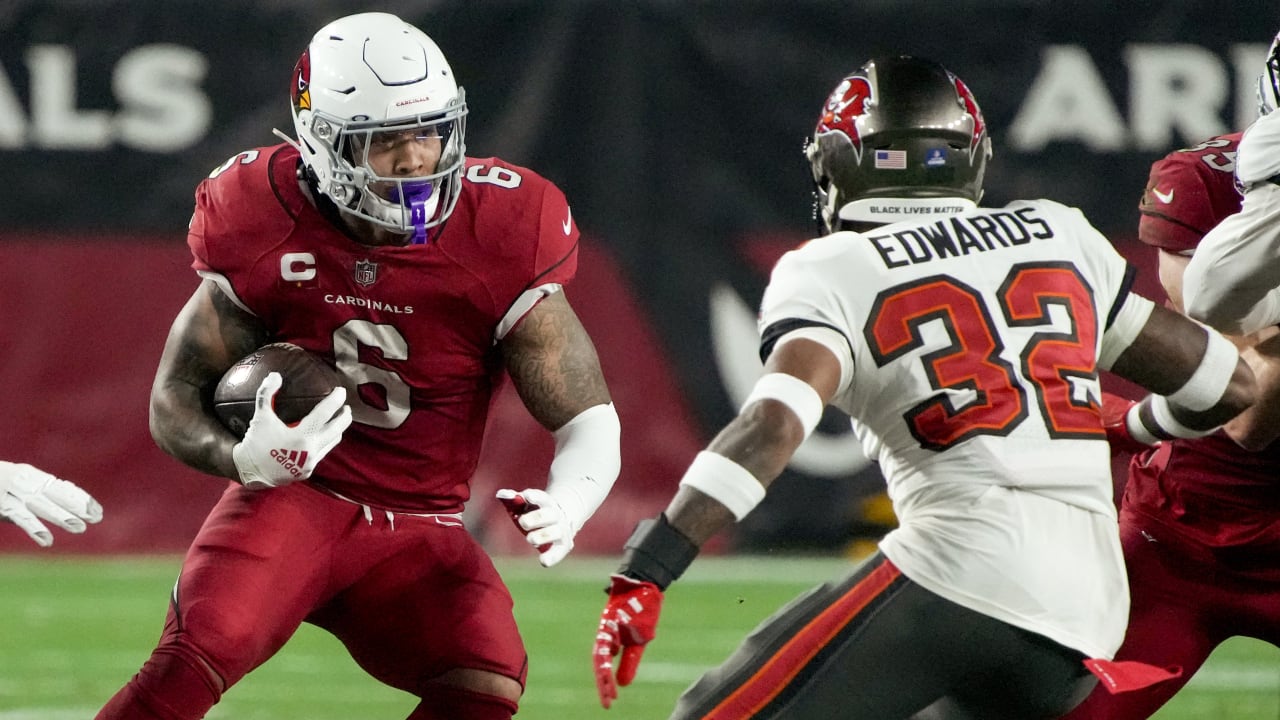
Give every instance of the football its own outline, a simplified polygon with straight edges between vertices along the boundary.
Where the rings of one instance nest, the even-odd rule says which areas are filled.
[[[274,399],[274,410],[285,423],[297,423],[321,400],[342,382],[336,370],[319,356],[296,345],[285,343],[274,343],[263,346],[238,361],[225,372],[215,389],[213,403],[215,413],[224,425],[238,437],[243,437],[254,414],[256,392],[263,379],[271,372],[280,372],[282,384]]]

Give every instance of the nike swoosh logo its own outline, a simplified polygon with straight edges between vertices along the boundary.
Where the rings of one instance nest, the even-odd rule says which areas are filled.
[[[566,217],[562,224],[563,230],[566,236],[571,233],[571,209],[567,209]]]
[[[1167,193],[1163,193],[1157,188],[1152,187],[1152,193],[1161,203],[1168,204],[1172,202],[1174,195],[1175,189],[1170,189]]]

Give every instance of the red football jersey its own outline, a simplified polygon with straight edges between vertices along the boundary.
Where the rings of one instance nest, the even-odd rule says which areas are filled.
[[[1217,548],[1224,561],[1249,565],[1262,561],[1274,566],[1274,555],[1264,559],[1257,556],[1258,544],[1280,550],[1280,525],[1274,521],[1280,511],[1280,442],[1258,453],[1247,453],[1222,432],[1203,438],[1167,442],[1163,448],[1139,455],[1131,462],[1125,504],[1181,528],[1206,545]],[[1140,204],[1139,238],[1146,243],[1177,254],[1190,255],[1206,233],[1225,217],[1239,211],[1242,202],[1234,181],[1234,155],[1241,135],[1237,133],[1217,137],[1191,148],[1174,152],[1154,164]],[[1230,548],[1251,543],[1251,548],[1233,556]]]
[[[298,153],[289,144],[242,152],[200,184],[188,239],[197,272],[215,279],[264,324],[274,340],[294,343],[330,359],[345,378],[355,420],[340,443],[318,466],[311,480],[355,501],[403,512],[458,512],[469,496],[469,481],[476,467],[491,399],[503,376],[502,363],[495,343],[520,315],[512,306],[527,289],[570,281],[576,271],[578,232],[562,192],[532,171],[492,158],[467,160],[460,199],[440,233],[424,245],[370,247],[355,243],[308,201],[297,181]]]

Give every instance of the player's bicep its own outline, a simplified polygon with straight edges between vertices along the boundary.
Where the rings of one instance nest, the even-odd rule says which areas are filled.
[[[503,335],[500,345],[507,371],[519,395],[533,417],[546,428],[554,430],[590,407],[611,402],[594,344],[562,292],[556,292],[543,298],[524,314],[511,330]]]
[[[848,387],[852,377],[853,358],[846,337],[833,329],[822,327],[809,327],[790,332],[781,338],[771,351],[765,365],[764,373],[784,373],[795,377],[812,386],[825,406],[835,395]]]
[[[149,407],[151,433],[158,446],[171,455],[192,467],[211,474],[231,478],[239,477],[230,454],[236,440],[214,416],[212,410],[212,393],[223,372],[241,357],[265,343],[267,334],[256,317],[239,307],[211,281],[205,280],[196,290],[175,318],[166,342],[152,388]]]
[[[189,386],[201,393],[209,389],[232,363],[266,342],[267,334],[260,321],[240,306],[211,280],[204,280],[177,315],[170,329],[161,359],[153,393],[171,391],[177,386]]]

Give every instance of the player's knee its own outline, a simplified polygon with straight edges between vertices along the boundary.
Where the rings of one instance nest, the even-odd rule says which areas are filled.
[[[249,623],[234,621],[210,623],[207,618],[201,618],[182,631],[166,636],[162,646],[174,648],[196,658],[225,688],[235,684],[251,670],[267,660],[283,645],[286,638],[278,638]]]
[[[420,694],[422,701],[408,720],[510,720],[517,710],[522,688],[516,680],[492,672],[468,669],[458,669],[436,678],[426,684]]]
[[[201,650],[187,643],[180,643],[172,645],[163,645],[157,649],[155,656],[166,652],[187,667],[192,675],[198,675],[202,677],[205,683],[215,695],[219,696],[240,677],[228,681],[225,675],[216,668]]]

